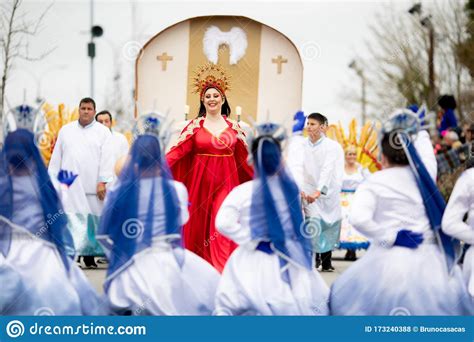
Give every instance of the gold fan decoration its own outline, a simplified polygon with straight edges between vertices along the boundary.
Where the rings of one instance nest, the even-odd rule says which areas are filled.
[[[43,110],[45,114],[45,123],[41,131],[36,134],[36,141],[45,164],[48,166],[50,161],[53,150],[59,134],[59,130],[66,124],[73,121],[78,120],[79,115],[77,107],[71,111],[65,108],[64,104],[59,104],[57,108],[50,104],[47,103],[43,105]]]
[[[327,136],[332,139],[338,141],[342,146],[344,150],[351,146],[355,146],[357,151],[357,161],[362,167],[367,168],[371,173],[381,169],[381,165],[377,158],[378,154],[377,133],[376,127],[370,122],[368,122],[362,127],[359,139],[357,139],[357,122],[355,118],[351,120],[349,127],[349,133],[347,137],[340,122],[336,125],[334,124],[330,125],[327,131]]]
[[[195,75],[193,78],[193,84],[194,92],[200,94],[201,100],[205,91],[209,88],[216,88],[225,96],[226,91],[230,89],[230,76],[226,70],[220,64],[207,63],[197,68]]]

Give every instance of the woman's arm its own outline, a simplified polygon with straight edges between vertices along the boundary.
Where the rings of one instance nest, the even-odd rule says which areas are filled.
[[[251,236],[250,229],[242,226],[240,219],[242,207],[252,192],[252,187],[247,186],[251,183],[246,183],[235,188],[230,192],[222,204],[217,214],[215,224],[218,231],[223,235],[240,245],[246,244],[251,241]]]
[[[465,215],[469,212],[470,205],[474,199],[472,194],[474,187],[474,170],[465,171],[458,180],[454,188],[443,216],[442,225],[442,230],[449,235],[472,245],[474,244],[474,227],[470,227],[464,220]]]
[[[253,179],[253,168],[249,165],[248,160],[248,152],[247,147],[239,138],[236,145],[236,149],[234,154],[236,163],[237,170],[239,178],[239,183],[241,184],[248,181]]]
[[[351,207],[349,218],[350,223],[359,231],[371,239],[375,240],[386,247],[392,246],[395,241],[397,232],[385,232],[382,227],[378,223],[374,221],[374,217],[377,207],[377,202],[376,191],[372,188],[368,182],[365,182],[360,185],[356,191]]]
[[[173,168],[177,162],[181,160],[186,157],[189,153],[191,153],[193,149],[193,141],[192,137],[189,137],[171,148],[171,149],[166,155],[166,159],[170,168]]]
[[[192,120],[183,130],[177,142],[170,150],[166,155],[166,159],[169,166],[172,172],[174,179],[185,184],[187,180],[187,176],[190,170],[192,161],[192,155],[194,148],[194,143],[193,134],[195,133],[195,129],[199,127],[199,120]]]

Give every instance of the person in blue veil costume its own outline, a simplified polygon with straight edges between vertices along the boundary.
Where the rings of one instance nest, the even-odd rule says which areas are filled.
[[[214,309],[214,297],[220,274],[202,258],[182,247],[181,238],[181,227],[189,220],[187,190],[183,184],[173,180],[164,158],[163,150],[167,140],[164,118],[158,114],[151,114],[141,117],[136,129],[137,136],[131,148],[128,158],[115,186],[108,195],[100,225],[98,239],[103,246],[109,259],[109,266],[104,287],[110,306],[115,314],[126,315],[210,315]]]
[[[375,173],[356,190],[353,207],[349,219],[353,225],[371,240],[371,245],[365,255],[342,274],[332,285],[329,306],[332,315],[469,315],[469,296],[459,267],[456,263],[458,242],[445,235],[441,230],[441,219],[445,204],[435,184],[437,169],[436,160],[428,132],[424,130],[417,115],[406,108],[395,112],[382,128],[380,145],[382,153],[382,170]]]
[[[69,315],[93,315],[107,312],[101,300],[82,272],[69,257],[74,254],[71,236],[67,228],[67,220],[63,211],[60,198],[51,180],[38,150],[32,133],[22,128],[7,134],[0,156],[0,266],[3,270],[1,282],[17,283],[15,300],[8,304],[6,298],[2,299],[3,310],[9,314],[33,315],[40,314]]]
[[[273,123],[264,123],[256,127],[256,133],[249,143],[250,151],[256,172],[253,180],[242,184],[234,189],[224,201],[217,215],[216,224],[218,231],[240,245],[228,260],[223,272],[216,297],[216,308],[215,315],[326,315],[328,311],[327,304],[329,289],[320,275],[312,270],[311,249],[310,237],[305,229],[298,187],[287,171],[282,158],[281,143],[285,138],[285,133],[281,126]]]

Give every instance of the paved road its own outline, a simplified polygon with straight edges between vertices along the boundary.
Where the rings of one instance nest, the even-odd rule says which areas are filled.
[[[333,253],[333,265],[335,268],[335,272],[319,272],[328,285],[329,286],[334,282],[336,278],[350,266],[352,262],[343,260],[344,255],[346,251],[337,251]],[[105,278],[106,272],[106,265],[100,265],[98,269],[92,270],[85,270],[86,275],[99,293],[103,293],[102,286],[103,282]],[[364,253],[358,252],[358,256],[360,256]]]

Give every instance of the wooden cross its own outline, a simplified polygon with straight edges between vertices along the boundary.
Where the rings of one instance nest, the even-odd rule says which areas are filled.
[[[288,60],[283,58],[281,55],[277,55],[279,56],[276,58],[272,58],[272,63],[276,63],[277,65],[277,74],[281,74],[282,72],[282,64],[288,62]]]
[[[167,62],[174,60],[172,56],[168,56],[166,52],[164,52],[161,56],[157,56],[157,60],[162,62],[162,71],[166,71],[167,69]]]

